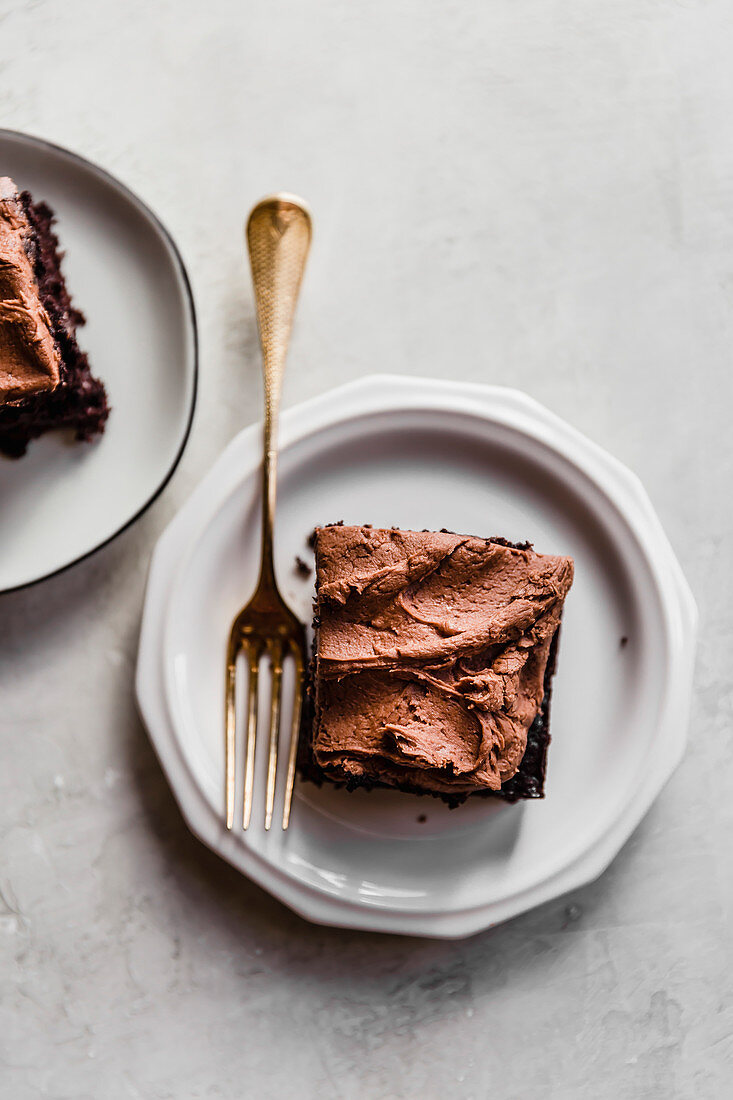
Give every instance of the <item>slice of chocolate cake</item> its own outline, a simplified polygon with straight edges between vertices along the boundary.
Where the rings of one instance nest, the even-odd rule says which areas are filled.
[[[344,784],[349,788],[383,786],[436,795],[454,806],[472,794],[494,795],[509,800],[543,797],[549,729],[550,691],[563,604],[574,575],[571,558],[536,554],[530,545],[438,532],[416,532],[335,525],[318,529],[316,541],[316,606],[313,687],[314,718],[310,734],[305,734],[300,767],[306,777]]]
[[[92,376],[87,359],[76,342],[76,328],[85,322],[82,314],[73,306],[61,272],[61,253],[53,229],[54,215],[46,203],[34,203],[28,191],[20,193],[11,179],[3,176],[0,180],[0,452],[15,458],[24,454],[29,441],[50,430],[65,429],[73,431],[77,440],[88,440],[102,431],[109,411],[104,385]]]

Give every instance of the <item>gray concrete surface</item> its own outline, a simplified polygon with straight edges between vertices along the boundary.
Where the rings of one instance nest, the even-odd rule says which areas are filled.
[[[306,2],[28,0],[0,5],[0,119],[93,157],[140,193],[171,228],[189,266],[201,320],[201,399],[190,446],[170,487],[143,520],[93,559],[37,588],[0,598],[0,1095],[4,1098],[393,1098],[716,1098],[730,1096],[733,1025],[731,990],[731,763],[733,376],[733,9],[727,0],[554,0]],[[242,217],[260,194],[283,186],[312,200],[317,232],[286,388],[287,404],[374,369],[510,383],[534,395],[627,462],[644,479],[697,596],[702,614],[696,697],[687,759],[621,855],[598,883],[487,934],[457,944],[396,939],[311,928],[225,866],[188,835],[136,715],[131,688],[146,567],[156,537],[233,433],[259,417],[260,380],[242,241]]]

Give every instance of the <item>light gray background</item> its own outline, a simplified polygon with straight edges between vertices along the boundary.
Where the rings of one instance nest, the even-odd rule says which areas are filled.
[[[0,1095],[10,1098],[403,1097],[715,1098],[729,1096],[733,1025],[731,990],[731,759],[733,371],[733,8],[728,0],[307,1],[0,2],[0,109],[2,124],[40,134],[95,159],[138,192],[169,225],[188,263],[201,321],[201,396],[190,445],[171,486],[141,522],[92,560],[41,586],[0,599]],[[398,939],[310,928],[209,854],[186,831],[134,710],[132,680],[147,562],[155,538],[234,433],[259,417],[260,383],[241,223],[260,194],[280,187],[311,199],[317,230],[284,397],[288,404],[374,370],[503,382],[525,389],[627,462],[644,480],[697,595],[702,615],[696,698],[687,759],[633,838],[600,882],[489,933],[456,944]]]

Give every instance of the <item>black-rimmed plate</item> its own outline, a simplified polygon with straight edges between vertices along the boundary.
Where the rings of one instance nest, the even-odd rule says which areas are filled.
[[[183,452],[193,416],[197,379],[197,346],[195,312],[187,274],[174,241],[152,212],[129,190],[104,171],[75,154],[28,135],[0,130],[0,175],[10,175],[21,189],[28,188],[36,200],[47,200],[58,216],[56,229],[65,255],[63,270],[75,303],[85,314],[88,322],[79,332],[80,346],[88,352],[93,372],[105,382],[112,409],[104,435],[90,444],[72,443],[63,433],[52,433],[32,443],[26,455],[17,461],[0,457],[0,592],[28,585],[61,570],[103,546],[140,516],[167,483]]]

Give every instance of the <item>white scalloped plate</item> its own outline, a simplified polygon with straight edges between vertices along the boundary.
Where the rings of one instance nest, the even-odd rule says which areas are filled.
[[[282,419],[277,568],[285,593],[304,619],[309,619],[313,584],[294,570],[295,555],[307,556],[306,539],[315,525],[337,520],[416,529],[439,528],[532,541],[540,551],[573,555],[577,577],[567,603],[553,701],[546,800],[509,806],[476,799],[451,812],[439,801],[389,791],[348,793],[299,783],[289,833],[263,831],[261,801],[255,803],[254,828],[227,833],[223,825],[223,677],[225,645],[231,618],[254,586],[258,563],[260,428],[248,428],[233,441],[162,536],[152,558],[137,670],[137,693],[142,714],[189,826],[205,843],[299,913],[316,922],[384,931],[440,936],[467,936],[595,878],[617,853],[676,767],[684,749],[692,676],[696,611],[692,596],[642,486],[625,467],[533,400],[510,389],[374,375],[286,411]]]

